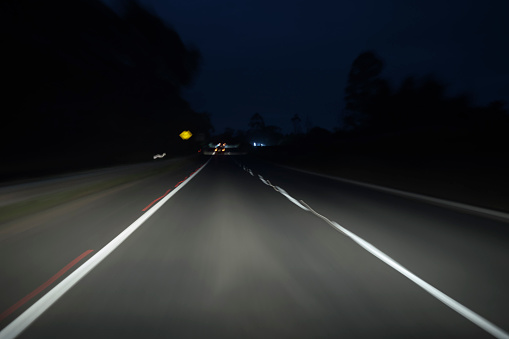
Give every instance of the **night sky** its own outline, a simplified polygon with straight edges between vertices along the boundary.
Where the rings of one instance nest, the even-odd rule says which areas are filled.
[[[373,50],[386,64],[382,75],[396,87],[407,75],[421,76],[432,73],[449,85],[449,94],[472,93],[474,104],[486,104],[494,100],[509,101],[509,0],[453,1],[358,0],[354,1],[240,0],[193,0],[179,1],[157,0],[140,0],[143,4],[175,28],[186,43],[197,47],[203,55],[202,69],[193,87],[184,94],[195,110],[210,112],[217,133],[223,132],[224,128],[246,129],[251,116],[257,112],[263,116],[266,123],[279,126],[286,132],[292,131],[291,117],[297,112],[304,123],[307,119],[312,125],[332,129],[340,125],[338,116],[344,106],[343,98],[348,72],[355,57],[363,51]]]

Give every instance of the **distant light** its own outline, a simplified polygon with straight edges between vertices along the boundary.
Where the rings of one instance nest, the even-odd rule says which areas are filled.
[[[254,144],[252,145],[256,147],[256,143],[252,143]]]
[[[192,135],[193,134],[189,131],[183,131],[179,136],[184,140],[185,140],[189,139]]]
[[[154,159],[161,158],[162,158],[167,154],[165,153],[161,154],[157,154],[153,156]]]

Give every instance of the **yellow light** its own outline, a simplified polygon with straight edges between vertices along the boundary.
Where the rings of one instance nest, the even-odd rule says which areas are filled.
[[[192,135],[193,134],[189,131],[183,131],[179,136],[184,140],[185,140],[189,139]]]

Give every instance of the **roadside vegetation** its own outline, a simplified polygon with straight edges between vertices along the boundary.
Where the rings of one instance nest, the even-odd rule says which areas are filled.
[[[198,152],[200,139],[208,137],[212,127],[207,113],[194,111],[180,93],[191,84],[199,72],[201,55],[198,49],[184,44],[176,31],[157,16],[134,1],[125,1],[121,11],[115,12],[99,0],[50,0],[42,2],[35,0],[5,0],[0,6],[0,34],[3,48],[2,77],[3,93],[1,102],[2,118],[0,125],[0,152],[3,156],[0,171],[0,182],[21,177],[44,175],[79,169],[109,166],[150,160],[154,154],[166,152],[170,157]],[[178,135],[185,130],[191,130],[195,137],[184,141]]]
[[[28,196],[24,199],[13,203],[8,203],[0,206],[0,225],[7,223],[7,222],[58,206],[98,193],[104,192],[108,190],[131,184],[149,177],[163,174],[181,168],[195,160],[197,156],[190,156],[163,162],[163,166],[153,166],[149,168],[143,168],[133,171],[127,171],[123,174],[105,175],[98,178],[94,178],[78,184],[73,184],[72,180],[64,189],[52,189],[50,185],[43,194],[39,194],[33,197]]]
[[[465,93],[454,96],[448,94],[447,85],[434,76],[417,77],[409,76],[398,85],[393,85],[381,75],[384,63],[373,51],[362,52],[353,62],[344,93],[345,106],[339,110],[339,126],[332,130],[313,126],[296,115],[290,120],[294,131],[283,136],[276,127],[267,128],[260,122],[261,116],[253,116],[248,133],[230,133],[251,143],[255,132],[265,137],[270,146],[252,148],[253,154],[276,163],[432,196],[502,211],[509,212],[509,149],[509,114],[503,101],[494,101],[484,106],[474,105],[470,94]]]

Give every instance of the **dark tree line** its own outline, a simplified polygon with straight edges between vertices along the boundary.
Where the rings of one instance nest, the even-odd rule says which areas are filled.
[[[509,116],[502,101],[495,101],[486,106],[474,106],[468,93],[455,96],[447,96],[447,86],[437,78],[431,75],[420,78],[409,76],[396,88],[391,87],[388,81],[380,76],[384,64],[373,52],[369,51],[360,54],[353,62],[345,91],[345,113],[343,123],[350,131],[359,135],[390,136],[439,147],[446,147],[448,142],[463,143],[469,147],[483,148],[489,145],[490,149],[499,148],[508,141],[509,123]]]
[[[235,130],[229,127],[225,128],[224,132],[216,135],[214,138],[214,142],[223,142],[239,144],[249,147],[255,144],[271,145],[271,146],[280,144],[284,137],[280,127],[273,125],[267,125],[262,115],[258,113],[254,113],[251,117],[247,124],[248,129],[244,130],[241,129]]]
[[[254,143],[268,145],[275,145],[279,144],[281,140],[283,135],[280,127],[273,125],[267,125],[262,117],[259,113],[255,113],[250,119],[248,125],[248,129],[245,136],[249,143]]]
[[[153,152],[164,151],[172,153],[190,146],[193,142],[183,143],[177,135],[183,130],[191,130],[195,135],[210,132],[211,126],[208,114],[194,112],[180,94],[182,87],[190,85],[197,73],[200,62],[199,51],[185,46],[177,33],[159,18],[142,7],[135,1],[127,2],[122,17],[98,0],[50,0],[46,1],[28,0],[4,0],[0,5],[0,32],[2,44],[2,120],[0,126],[0,148],[4,160],[16,161],[19,157],[49,159],[74,155],[87,160],[122,159],[139,160]]]

